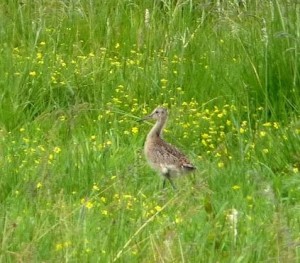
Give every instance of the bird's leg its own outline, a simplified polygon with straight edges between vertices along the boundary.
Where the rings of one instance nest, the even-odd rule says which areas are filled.
[[[163,183],[163,190],[165,188],[166,182],[166,178],[164,178]]]
[[[170,177],[170,176],[169,172],[166,173],[162,175],[164,175],[163,188],[165,188],[166,182],[166,180],[170,180],[169,181],[173,189],[176,190],[175,184],[173,182]]]
[[[163,189],[164,189],[166,185],[166,181],[169,177],[170,176],[168,170],[166,173],[162,173],[163,177],[164,177],[163,184]]]
[[[176,190],[176,187],[174,183],[169,176],[168,179],[170,183],[171,184],[173,189]]]

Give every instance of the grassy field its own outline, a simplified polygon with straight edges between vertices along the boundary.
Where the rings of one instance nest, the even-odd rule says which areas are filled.
[[[4,0],[0,5],[0,262],[263,262],[300,262],[300,1],[262,1],[122,0],[91,1],[69,0],[32,0],[14,1]],[[169,107],[170,115],[164,138],[183,150],[197,167],[196,174],[176,180],[176,192],[169,186],[162,190],[162,179],[148,167],[143,155],[143,143],[151,123],[137,123],[138,119],[153,110],[158,105]]]

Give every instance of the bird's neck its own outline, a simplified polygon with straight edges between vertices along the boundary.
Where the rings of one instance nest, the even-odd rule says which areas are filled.
[[[166,121],[166,119],[161,119],[157,120],[157,121],[153,127],[150,131],[147,137],[150,138],[158,138],[158,137],[162,138],[163,129]]]

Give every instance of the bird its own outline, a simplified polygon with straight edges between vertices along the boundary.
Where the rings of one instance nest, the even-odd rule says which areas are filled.
[[[167,181],[169,181],[174,190],[176,188],[172,180],[172,178],[183,175],[196,170],[196,168],[189,160],[179,149],[165,141],[163,138],[163,129],[167,121],[168,117],[168,111],[165,107],[158,106],[151,114],[142,118],[143,122],[145,120],[153,119],[157,121],[156,122],[148,134],[144,146],[144,153],[150,167],[160,173],[163,177],[163,187],[164,189]]]

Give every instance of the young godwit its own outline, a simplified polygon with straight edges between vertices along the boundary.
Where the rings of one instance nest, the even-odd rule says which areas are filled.
[[[172,177],[178,176],[192,171],[196,169],[194,165],[188,160],[186,156],[182,153],[175,147],[164,141],[162,137],[163,128],[167,120],[168,116],[168,112],[166,108],[161,107],[157,107],[151,114],[143,118],[143,120],[152,119],[156,120],[155,124],[147,136],[146,141],[144,147],[144,152],[147,160],[150,166],[155,170],[159,172],[164,178],[163,187],[165,187],[166,180],[169,180],[173,188],[175,189],[175,186],[172,180]]]

